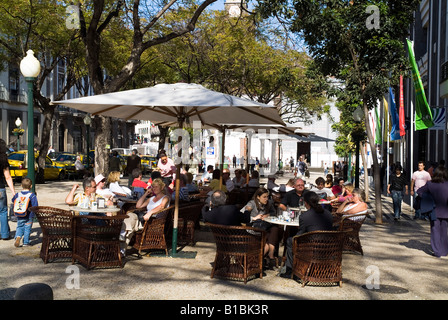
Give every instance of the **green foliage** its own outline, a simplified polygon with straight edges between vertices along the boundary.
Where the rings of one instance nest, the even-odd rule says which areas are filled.
[[[282,96],[282,107],[281,112],[287,120],[293,121],[307,119],[314,115],[321,115],[324,111],[324,101],[325,81],[313,68],[312,60],[304,53],[278,44],[285,43],[284,35],[270,29],[269,25],[253,16],[248,16],[237,18],[231,18],[223,11],[212,11],[202,15],[194,32],[159,46],[156,51],[157,57],[151,63],[151,68],[143,68],[142,73],[148,76],[143,78],[159,76],[160,81],[167,82],[185,81],[189,83],[193,82],[202,84],[209,88],[237,96],[245,96],[263,103],[270,103],[276,98]],[[166,24],[173,24],[178,20],[174,17],[172,21],[167,17]]]

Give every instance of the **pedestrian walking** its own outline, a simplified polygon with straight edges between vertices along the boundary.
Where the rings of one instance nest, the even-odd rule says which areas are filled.
[[[7,156],[7,146],[6,142],[2,139],[0,139],[0,236],[2,240],[10,240],[10,230],[8,222],[8,205],[7,201],[6,184],[9,188],[14,196],[16,193],[14,187],[13,181],[9,169],[9,164]]]
[[[425,169],[425,165],[424,161],[418,161],[418,170],[413,173],[411,179],[411,183],[410,192],[413,197],[413,205],[415,212],[414,219],[423,218],[421,211],[421,197],[417,194],[418,189],[425,185],[429,181],[431,180],[431,176]]]
[[[391,194],[393,202],[394,214],[394,220],[399,220],[401,215],[401,206],[404,194],[403,193],[404,188],[407,196],[408,192],[408,183],[405,175],[402,171],[402,167],[399,164],[395,166],[395,173],[391,174],[389,182],[387,189],[387,194]]]
[[[434,257],[439,257],[448,255],[448,176],[447,170],[443,167],[439,167],[435,169],[431,182],[429,180],[425,185],[418,189],[417,193],[421,196],[428,194],[432,197],[433,203],[433,214],[431,214],[430,228],[431,230],[431,245]]]

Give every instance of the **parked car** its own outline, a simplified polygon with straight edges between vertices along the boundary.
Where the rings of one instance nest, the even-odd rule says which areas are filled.
[[[62,180],[66,179],[69,173],[74,171],[74,166],[64,163],[52,160],[47,156],[45,160],[44,179],[47,180]],[[20,150],[22,151],[13,152],[8,155],[8,163],[9,161],[11,175],[14,180],[20,180],[28,174],[27,163],[27,150]],[[35,167],[37,171],[37,159],[38,153],[34,154],[36,158]]]
[[[77,156],[80,156],[83,164],[86,169],[87,167],[87,156],[82,154],[75,154],[73,153],[61,152],[55,161],[63,163],[69,165],[74,166]],[[93,174],[94,162],[92,158],[90,158],[89,165],[89,170],[90,174]]]
[[[153,170],[157,168],[157,161],[158,161],[156,157],[148,155],[143,155],[141,156],[142,170],[143,174],[151,173]]]

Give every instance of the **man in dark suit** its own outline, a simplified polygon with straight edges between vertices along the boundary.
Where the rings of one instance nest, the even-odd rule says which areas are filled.
[[[304,194],[304,201],[307,211],[299,216],[299,228],[296,235],[300,235],[308,232],[324,230],[328,231],[333,230],[333,218],[332,214],[321,206],[319,202],[320,198],[314,191],[309,191]],[[292,248],[293,244],[292,237],[287,239],[286,250],[286,264],[285,262],[286,269],[285,273],[279,275],[282,277],[287,278],[291,278],[293,258]]]
[[[250,214],[247,210],[245,213],[241,213],[235,205],[226,205],[226,193],[220,190],[215,190],[210,198],[210,205],[205,205],[202,209],[202,215],[205,222],[216,224],[232,226],[239,226],[243,223],[250,223]]]

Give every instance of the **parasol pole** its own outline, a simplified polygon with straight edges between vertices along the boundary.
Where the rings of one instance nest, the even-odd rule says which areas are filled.
[[[175,206],[173,224],[172,247],[172,256],[176,258],[177,252],[178,229],[179,206],[180,176],[180,171],[182,164],[182,160],[176,166],[175,189]],[[181,157],[182,151],[180,147],[180,142],[182,138],[180,135],[178,138],[178,144],[179,148],[178,152],[178,156],[181,160]],[[183,129],[183,118],[179,116],[178,123],[180,129]],[[183,113],[183,109],[181,107],[182,111]]]
[[[226,126],[222,126],[220,130],[222,134],[221,145],[221,158],[220,169],[221,173],[220,174],[220,179],[219,188],[221,191],[222,187],[222,176],[224,167],[225,151],[225,142]]]

